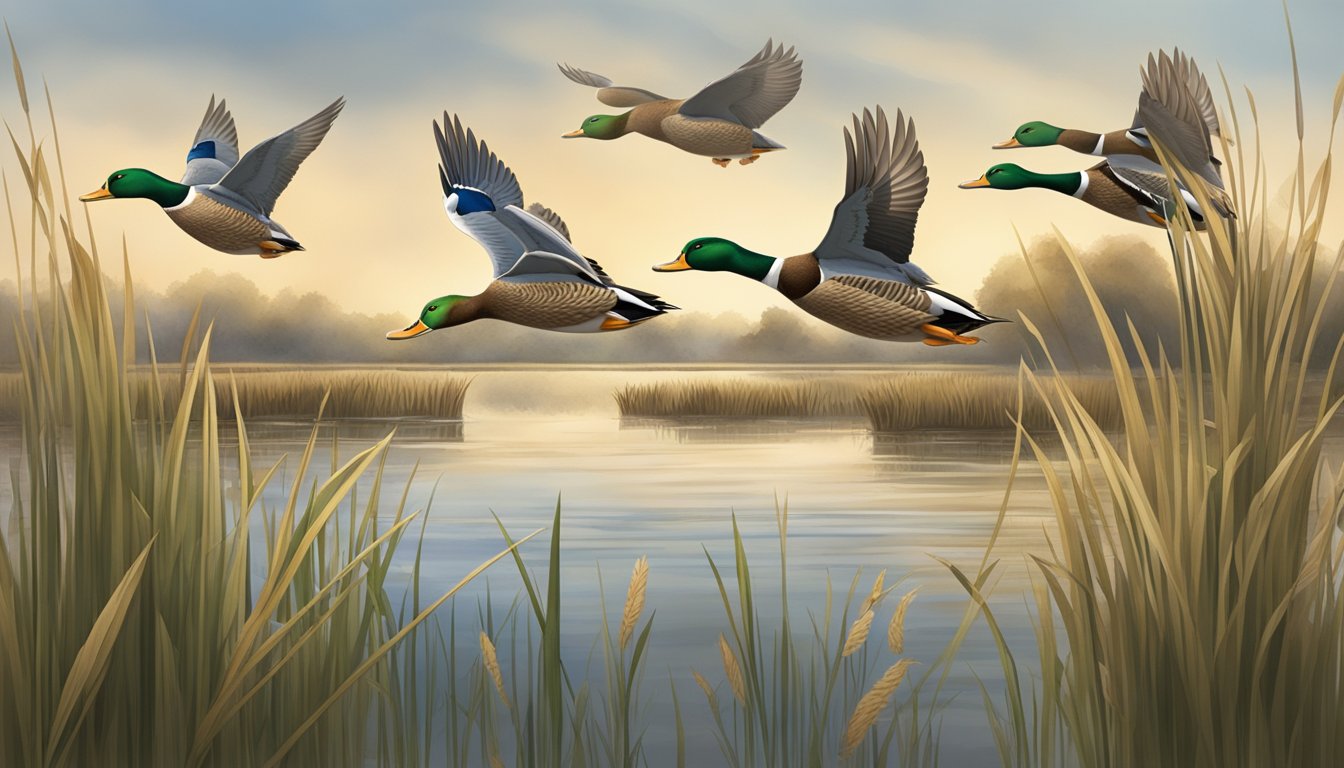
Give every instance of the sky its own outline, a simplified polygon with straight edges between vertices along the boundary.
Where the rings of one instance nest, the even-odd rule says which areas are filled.
[[[44,78],[52,94],[71,194],[92,191],[115,169],[143,166],[175,179],[211,94],[226,98],[237,122],[242,150],[301,121],[342,94],[349,106],[280,199],[274,215],[308,250],[273,260],[216,254],[181,232],[148,200],[101,202],[88,211],[101,244],[127,239],[135,281],[160,290],[205,269],[243,274],[272,294],[288,289],[324,292],[349,311],[417,313],[426,300],[446,293],[477,293],[491,279],[488,259],[443,216],[430,120],[454,112],[515,170],[528,202],[540,201],[566,218],[578,247],[623,283],[658,293],[687,310],[756,312],[788,301],[731,274],[651,273],[650,265],[672,259],[692,236],[724,235],[754,250],[780,256],[811,251],[821,239],[844,186],[843,128],[851,112],[876,105],[913,116],[932,180],[911,257],[947,289],[970,298],[999,257],[1017,250],[1014,228],[1027,240],[1057,229],[1080,245],[1108,235],[1139,234],[1161,247],[1163,232],[1122,221],[1055,192],[957,189],[996,162],[1012,161],[1045,172],[1083,170],[1090,159],[1059,148],[997,152],[989,149],[1027,119],[1098,131],[1126,127],[1135,107],[1141,64],[1149,52],[1179,46],[1199,62],[1227,116],[1219,66],[1226,72],[1245,134],[1238,148],[1251,149],[1246,87],[1254,93],[1272,180],[1291,170],[1296,151],[1291,71],[1282,5],[1272,1],[1131,0],[1122,6],[1046,1],[751,3],[634,1],[560,4],[541,2],[236,2],[226,5],[132,0],[117,3],[13,0],[3,9],[35,96]],[[561,61],[670,96],[685,97],[749,59],[769,37],[797,47],[805,64],[801,92],[761,130],[790,149],[723,170],[704,159],[636,135],[612,142],[560,139],[589,114],[612,111],[555,69]],[[1344,8],[1337,0],[1290,2],[1303,86],[1309,159],[1325,149],[1331,98],[1344,65],[1336,45]],[[14,83],[0,77],[0,115],[22,135]],[[1344,234],[1344,216],[1336,214],[1323,239],[1333,247]],[[15,267],[4,259],[0,279],[14,279]],[[1334,210],[1344,212],[1344,190],[1335,189]],[[992,314],[1011,314],[1012,307],[983,307]]]

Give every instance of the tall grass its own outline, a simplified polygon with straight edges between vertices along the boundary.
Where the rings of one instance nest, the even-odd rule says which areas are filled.
[[[11,471],[12,503],[0,522],[0,765],[338,765],[391,764],[385,696],[392,673],[387,654],[460,587],[509,550],[468,572],[455,587],[411,617],[396,616],[388,584],[393,552],[416,513],[381,507],[381,470],[391,435],[341,463],[333,445],[330,472],[317,472],[316,427],[299,460],[291,489],[276,509],[261,500],[278,467],[252,467],[245,423],[237,421],[236,469],[221,449],[218,389],[208,363],[209,330],[195,355],[183,349],[179,397],[170,405],[152,358],[144,419],[137,421],[131,371],[136,343],[128,256],[121,343],[117,340],[96,247],[73,234],[67,193],[53,183],[52,159],[59,173],[61,156],[53,117],[50,144],[37,140],[17,54],[12,58],[30,142],[26,150],[13,141],[26,186],[17,200],[6,180],[6,205],[12,223],[17,202],[30,208],[27,304],[19,319],[21,449]],[[361,477],[371,486],[361,502],[355,488]],[[14,256],[22,277],[22,254],[14,231]],[[37,285],[38,263],[45,264],[46,287]],[[69,284],[62,285],[61,262],[68,264]],[[233,409],[240,409],[237,390],[229,391]]]
[[[234,393],[241,413],[254,420],[275,417],[310,418],[324,407],[324,415],[334,418],[404,418],[459,419],[471,378],[442,373],[402,371],[326,371],[230,372],[226,370],[214,379],[216,415],[223,420],[235,420]],[[182,399],[182,377],[177,373],[161,375],[157,382],[145,372],[132,372],[127,381],[134,417],[143,418],[162,404],[171,413]],[[23,374],[0,374],[0,422],[18,422],[22,415],[24,380]]]
[[[909,373],[851,377],[766,381],[742,379],[677,381],[625,386],[614,395],[623,418],[819,418],[866,417],[875,432],[895,432],[916,429],[1013,429],[1015,411],[1020,392],[1016,376],[969,370],[962,372]],[[1121,413],[1115,387],[1109,378],[1069,375],[1069,387],[1105,429],[1113,429],[1121,424]],[[1046,427],[1053,423],[1046,402],[1036,391],[1028,394],[1020,417],[1028,427]]]
[[[1344,749],[1344,601],[1341,594],[1344,554],[1339,532],[1344,506],[1344,479],[1322,461],[1322,439],[1341,405],[1336,374],[1344,339],[1335,339],[1319,394],[1309,394],[1308,369],[1330,293],[1311,295],[1331,175],[1331,152],[1309,173],[1305,161],[1302,101],[1294,51],[1298,150],[1288,213],[1272,219],[1257,108],[1249,101],[1254,135],[1243,135],[1235,111],[1231,113],[1236,152],[1223,143],[1224,170],[1239,217],[1210,220],[1207,235],[1198,235],[1183,209],[1169,227],[1183,325],[1177,347],[1145,350],[1139,341],[1142,375],[1134,378],[1122,352],[1121,331],[1108,322],[1095,292],[1066,243],[1105,340],[1125,428],[1117,446],[1070,389],[1026,372],[1029,388],[1059,397],[1050,428],[1063,443],[1065,462],[1058,466],[1028,431],[1019,434],[1045,475],[1059,529],[1047,555],[1033,558],[1039,687],[1026,685],[1026,666],[1016,661],[988,607],[983,608],[999,646],[1008,685],[1003,707],[989,706],[1004,765],[1190,765],[1336,765]],[[953,568],[977,603],[984,605],[983,576],[972,579]],[[1333,101],[1330,146],[1344,95],[1342,79]],[[1329,256],[1331,288],[1344,259],[1343,251]],[[1173,177],[1190,178],[1187,170],[1168,166]],[[1200,185],[1191,184],[1209,211]]]
[[[1016,377],[1006,374],[904,374],[885,378],[861,391],[859,400],[873,430],[879,432],[898,432],[919,429],[1014,429],[1015,419],[1027,428],[1046,427],[1052,423],[1049,400],[1042,391],[1027,392],[1019,411],[1020,389]],[[1113,430],[1122,424],[1119,399],[1114,382],[1104,377],[1062,376],[1054,371],[1102,429]]]
[[[901,657],[879,662],[872,652],[874,645],[886,644],[885,653],[895,656],[904,651],[904,620],[914,593],[910,591],[887,613],[882,605],[894,587],[885,586],[885,571],[879,573],[868,590],[860,590],[860,573],[856,572],[839,604],[839,620],[836,624],[836,597],[827,579],[825,605],[819,613],[809,612],[809,629],[799,635],[791,620],[788,596],[787,504],[777,512],[780,542],[780,625],[772,631],[763,624],[755,596],[750,565],[737,522],[733,520],[733,573],[727,577],[707,551],[727,623],[726,631],[718,636],[724,683],[714,687],[699,671],[694,674],[713,716],[715,736],[726,761],[733,766],[901,765],[908,766],[937,765],[935,714],[922,704],[917,689],[899,707],[887,712],[913,660]],[[890,616],[887,622],[877,622],[878,611]],[[871,641],[871,634],[886,640]]]
[[[613,394],[623,418],[697,418],[701,417],[754,418],[810,418],[858,416],[857,394],[863,385],[846,379],[802,379],[782,381],[766,381],[750,379],[734,379],[726,381],[688,380],[628,385]]]

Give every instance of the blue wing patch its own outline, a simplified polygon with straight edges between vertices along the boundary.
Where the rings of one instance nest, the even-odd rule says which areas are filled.
[[[215,141],[211,140],[207,140],[199,143],[190,150],[187,157],[187,162],[197,159],[206,158],[211,159],[216,158],[216,148]]]
[[[453,192],[458,195],[457,212],[460,216],[480,212],[495,212],[496,208],[491,198],[485,193],[465,187],[454,187]]]

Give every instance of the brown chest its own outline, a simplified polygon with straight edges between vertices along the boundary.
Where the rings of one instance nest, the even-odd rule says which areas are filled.
[[[270,229],[254,216],[222,204],[202,194],[195,194],[188,203],[180,207],[165,209],[165,213],[185,232],[202,243],[218,251],[235,254],[256,254],[259,249],[259,243],[270,238]]]

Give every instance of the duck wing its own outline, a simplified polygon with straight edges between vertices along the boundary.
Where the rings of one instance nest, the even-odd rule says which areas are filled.
[[[498,277],[510,271],[527,250],[523,244],[498,218],[499,211],[507,206],[522,205],[523,197],[519,183],[510,168],[454,116],[450,117],[445,111],[442,128],[436,120],[433,125],[440,160],[439,171],[445,210],[453,224],[480,244],[491,259],[494,277]]]
[[[865,108],[862,119],[853,115],[853,135],[847,127],[844,132],[847,153],[846,194],[835,208],[829,229],[814,253],[825,274],[855,274],[925,285],[933,282],[921,269],[909,262],[919,210],[927,194],[928,176],[912,119],[908,119],[898,110],[893,131],[882,108],[878,106],[876,117]]]
[[[578,269],[598,284],[606,284],[611,280],[596,262],[586,258],[577,252],[566,238],[552,226],[541,219],[516,206],[507,206],[496,213],[496,220],[518,239],[525,253],[542,252],[552,254],[568,260]]]
[[[1149,55],[1147,67],[1142,70],[1143,90],[1140,95],[1138,113],[1146,134],[1150,138],[1156,137],[1180,164],[1193,171],[1209,183],[1221,189],[1223,182],[1213,160],[1210,134],[1195,98],[1172,60],[1165,52],[1161,52],[1160,59]]]
[[[1172,55],[1174,68],[1193,96],[1202,118],[1211,136],[1220,136],[1220,125],[1216,108],[1207,80],[1195,63],[1193,59],[1177,48]]]
[[[572,238],[568,226],[560,216],[554,211],[539,203],[533,202],[526,207],[526,212],[547,223],[568,241],[572,243]]]
[[[758,128],[792,100],[799,90],[802,77],[802,63],[791,46],[786,50],[782,44],[777,49],[769,39],[765,46],[753,57],[732,73],[710,84],[684,102],[680,108],[680,113],[689,117],[715,118],[739,123],[749,128]]]
[[[323,110],[296,126],[253,147],[219,181],[213,189],[236,198],[266,216],[270,215],[279,196],[291,181],[299,166],[316,148],[325,136],[344,105],[344,98],[339,98]]]
[[[665,97],[645,89],[625,86],[616,86],[610,78],[565,64],[558,64],[560,71],[571,81],[598,89],[597,98],[601,103],[618,108],[627,108],[654,101],[667,100]]]
[[[1143,157],[1135,155],[1115,155],[1093,168],[1100,170],[1129,191],[1136,202],[1146,205],[1167,218],[1172,215],[1172,209],[1179,198],[1191,211],[1193,220],[1198,223],[1204,220],[1205,213],[1194,195],[1179,183],[1174,193],[1164,168]],[[1214,198],[1213,203],[1219,214],[1226,217],[1231,214],[1222,207],[1218,199]]]
[[[217,183],[239,161],[239,153],[236,126],[224,100],[217,102],[212,94],[204,117],[196,133],[186,159],[186,167],[180,183],[190,186]]]

